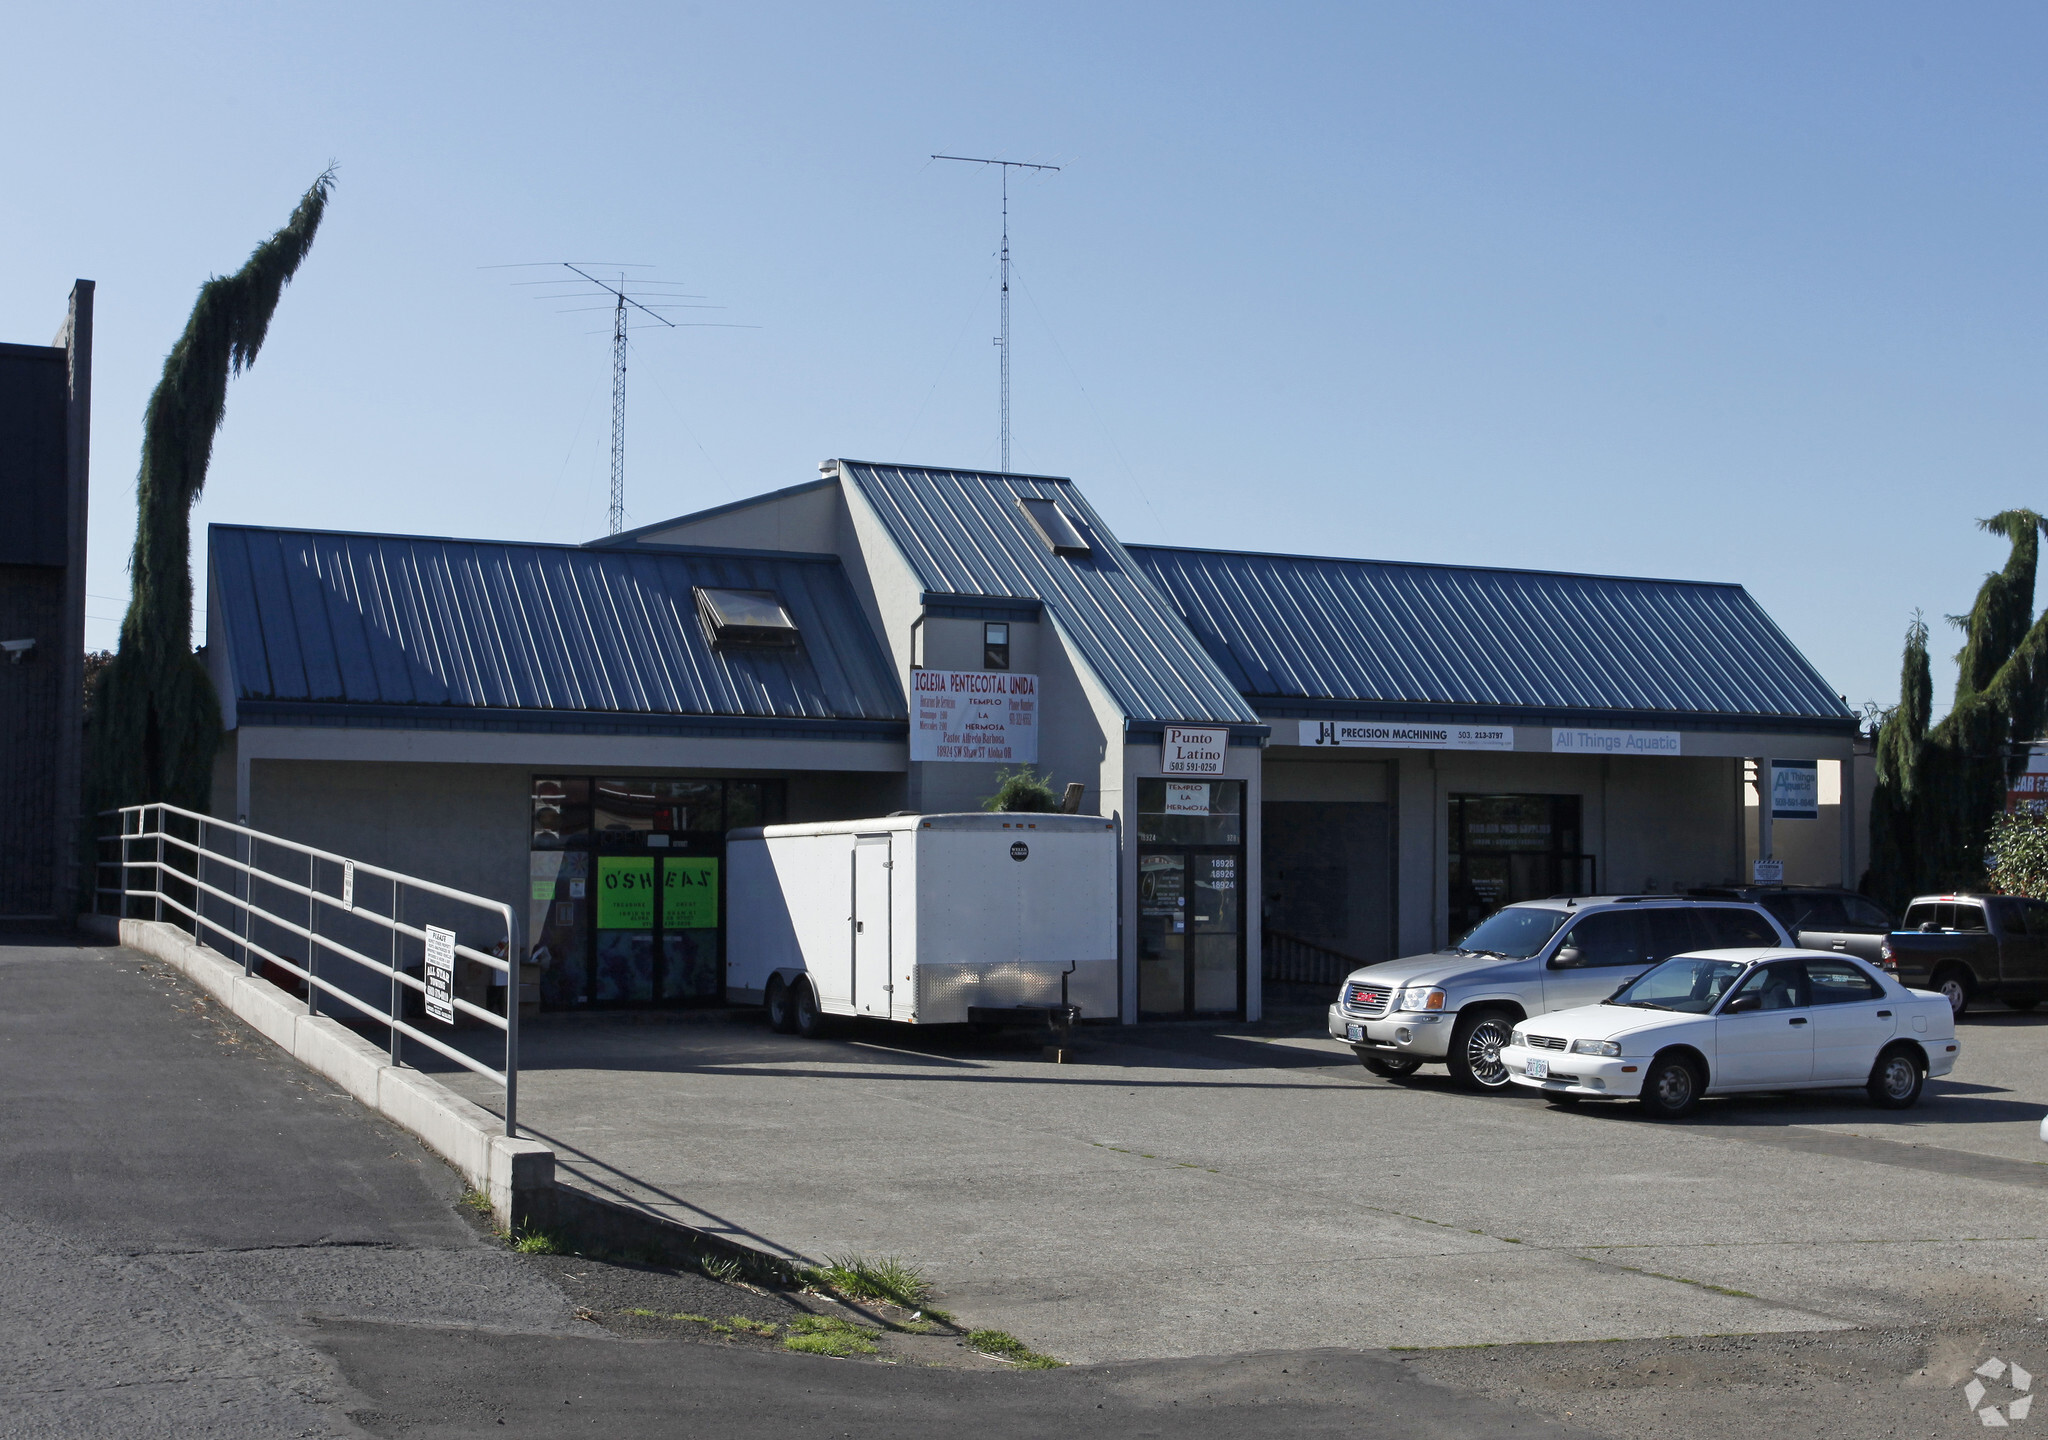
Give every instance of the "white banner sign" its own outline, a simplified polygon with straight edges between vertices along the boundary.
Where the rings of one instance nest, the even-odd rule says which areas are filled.
[[[920,669],[912,671],[912,715],[910,757],[913,761],[969,761],[1035,764],[1037,760],[1037,676],[992,670],[963,672]]]
[[[1210,785],[1205,782],[1166,782],[1165,787],[1165,814],[1174,814],[1207,816],[1210,812]]]
[[[1229,736],[1227,729],[1197,729],[1167,727],[1164,732],[1162,747],[1162,769],[1165,774],[1223,775]]]
[[[1553,728],[1551,749],[1554,753],[1677,756],[1681,754],[1680,733],[1624,730],[1592,730],[1572,728]]]
[[[1514,728],[1507,726],[1472,726],[1307,720],[1299,722],[1299,743],[1304,746],[1370,747],[1411,749],[1512,751],[1516,742]]]
[[[1778,884],[1783,882],[1784,866],[1783,861],[1773,860],[1760,860],[1753,863],[1753,878],[1755,884]]]
[[[427,1014],[439,1022],[452,1025],[455,1021],[452,992],[454,975],[456,936],[454,932],[430,925],[425,927],[424,977],[426,986],[424,1001]]]

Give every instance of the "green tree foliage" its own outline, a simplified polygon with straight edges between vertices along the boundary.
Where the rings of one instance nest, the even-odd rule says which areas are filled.
[[[205,482],[214,438],[223,418],[228,380],[254,362],[284,288],[309,251],[334,182],[331,168],[302,197],[285,226],[256,249],[238,273],[206,281],[147,406],[137,494],[138,524],[130,565],[132,590],[116,653],[98,674],[93,690],[88,785],[89,814],[122,805],[160,801],[206,811],[221,728],[219,698],[191,646],[193,595],[190,560],[190,510]]]
[[[1026,765],[1010,769],[999,770],[997,775],[998,787],[995,793],[982,802],[982,808],[987,811],[1030,812],[1052,812],[1058,808],[1058,798],[1051,788],[1049,776],[1040,776],[1033,767]]]
[[[1986,874],[1992,889],[2000,893],[2048,900],[2048,815],[2030,808],[1994,816],[1986,834],[1984,855]]]
[[[2016,509],[1979,521],[1980,528],[2008,539],[2012,548],[2004,569],[1987,576],[1969,615],[1950,619],[1965,630],[1954,704],[1948,716],[1930,728],[1931,694],[1926,627],[1917,617],[1907,636],[1899,705],[1885,715],[1877,739],[1877,787],[1871,818],[1872,857],[1870,893],[1897,910],[1916,892],[1977,887],[1985,880],[1982,856],[1986,829],[2000,812],[2011,775],[2024,760],[2024,745],[2040,733],[2048,700],[2048,613],[2031,621],[2040,535],[2048,522],[2031,510]]]

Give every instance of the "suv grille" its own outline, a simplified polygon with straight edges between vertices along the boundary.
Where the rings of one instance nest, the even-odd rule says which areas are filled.
[[[1343,1008],[1347,1011],[1375,1018],[1382,1016],[1387,1012],[1393,997],[1393,987],[1353,982],[1346,985],[1343,1000]]]
[[[1535,1035],[1527,1035],[1527,1043],[1530,1047],[1561,1051],[1567,1049],[1567,1043],[1563,1038]]]

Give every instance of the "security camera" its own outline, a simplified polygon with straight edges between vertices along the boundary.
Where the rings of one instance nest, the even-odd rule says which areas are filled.
[[[32,652],[36,644],[35,638],[24,638],[0,641],[0,649],[5,651],[11,663],[18,665]]]

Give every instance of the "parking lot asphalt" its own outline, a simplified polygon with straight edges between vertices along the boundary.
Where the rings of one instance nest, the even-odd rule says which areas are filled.
[[[715,1338],[699,1325],[690,1340],[625,1323],[655,1305],[721,1314],[775,1301],[689,1273],[567,1256],[518,1256],[460,1214],[461,1182],[438,1159],[225,1013],[166,966],[131,952],[56,937],[0,939],[0,1413],[0,1437],[75,1440],[127,1437],[581,1436],[849,1437],[1102,1436],[1354,1435],[1368,1394],[1374,1433],[1402,1440],[1470,1440],[1573,1433],[1507,1399],[1440,1383],[1388,1355],[1321,1352],[1024,1372],[988,1363],[848,1362]]]
[[[2048,1273],[2048,1151],[2034,1135],[2048,1101],[2048,1018],[1993,1012],[1964,1020],[1962,1064],[1910,1113],[1878,1112],[1858,1092],[1712,1100],[1688,1123],[1652,1124],[1624,1105],[1554,1109],[1537,1097],[1466,1095],[1436,1071],[1403,1085],[1370,1077],[1310,1020],[1296,1024],[1083,1031],[1076,1064],[1047,1065],[1033,1046],[944,1031],[865,1025],[811,1043],[748,1024],[651,1024],[583,1017],[525,1028],[522,1121],[559,1149],[564,1180],[769,1249],[800,1255],[894,1254],[924,1267],[965,1320],[1009,1330],[1069,1360],[1127,1360],[1320,1347],[1427,1347],[1931,1325],[1997,1326],[2039,1317]]]

